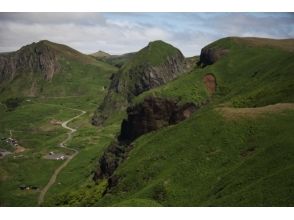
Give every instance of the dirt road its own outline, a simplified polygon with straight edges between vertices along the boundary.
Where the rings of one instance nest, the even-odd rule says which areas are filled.
[[[38,204],[39,206],[43,203],[45,196],[47,192],[50,188],[55,182],[58,175],[61,171],[62,169],[66,167],[71,160],[79,153],[78,150],[71,148],[65,146],[67,145],[65,145],[68,141],[72,139],[72,134],[77,130],[67,126],[68,123],[80,117],[86,113],[87,112],[79,109],[74,109],[70,108],[70,109],[75,110],[81,112],[80,114],[66,121],[61,124],[62,127],[69,130],[69,131],[67,134],[67,138],[60,143],[59,145],[62,149],[63,148],[73,151],[74,153],[68,157],[68,159],[60,166],[55,170],[49,181],[45,187],[41,190],[38,200]]]

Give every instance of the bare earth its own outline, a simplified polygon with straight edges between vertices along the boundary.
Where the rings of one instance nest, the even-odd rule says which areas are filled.
[[[243,108],[223,107],[219,107],[215,109],[220,112],[225,118],[230,119],[236,119],[242,117],[249,117],[253,118],[261,116],[267,113],[278,113],[287,110],[294,110],[294,103],[276,103],[278,104],[263,106],[264,107],[248,108]]]
[[[27,149],[19,145],[17,145],[15,150],[14,153],[20,153],[25,151]]]

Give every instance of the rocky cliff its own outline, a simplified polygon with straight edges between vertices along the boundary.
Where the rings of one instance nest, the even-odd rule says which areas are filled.
[[[0,82],[7,80],[13,80],[18,74],[23,73],[29,73],[40,72],[43,76],[45,80],[51,80],[54,74],[59,71],[60,67],[57,57],[56,52],[49,47],[43,40],[41,42],[22,47],[21,49],[15,52],[0,55]]]
[[[203,67],[207,66],[208,65],[214,64],[216,62],[230,51],[227,49],[221,48],[207,47],[206,47],[202,49],[201,52],[199,64]]]
[[[117,73],[112,76],[112,81],[107,94],[102,105],[101,105],[93,118],[92,123],[96,125],[100,124],[115,110],[122,110],[126,108],[133,98],[143,92],[166,83],[174,79],[186,71],[192,68],[192,64],[186,65],[185,56],[176,48],[162,41],[157,41],[147,44],[149,45],[140,51],[120,69]]]
[[[148,97],[141,103],[127,109],[128,119],[123,120],[120,133],[119,140],[125,142],[125,141],[129,142],[132,141],[143,134],[153,131],[168,125],[175,124],[185,119],[190,117],[192,113],[196,111],[196,106],[192,103],[188,103],[181,105],[174,101],[165,99],[152,97]]]
[[[193,103],[179,104],[174,101],[160,98],[148,97],[141,103],[127,109],[128,116],[127,119],[122,122],[120,135],[119,135],[117,143],[112,143],[107,149],[99,160],[99,164],[94,174],[93,180],[97,181],[103,178],[108,178],[109,185],[115,185],[118,179],[113,173],[122,161],[127,157],[128,153],[132,148],[133,146],[131,142],[140,136],[151,131],[157,130],[168,125],[176,124],[190,117],[198,108]]]
[[[65,45],[54,43],[46,40],[42,40],[37,43],[33,43],[25,46],[14,52],[0,54],[0,83],[13,80],[16,76],[21,74],[28,75],[34,73],[41,74],[44,80],[50,81],[54,76],[57,73],[61,70],[60,60],[73,60],[77,61],[81,63],[89,64],[95,61],[95,59],[89,56],[83,54]]]

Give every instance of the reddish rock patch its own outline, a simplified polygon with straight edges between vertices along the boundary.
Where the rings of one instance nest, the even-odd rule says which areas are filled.
[[[208,90],[209,94],[212,95],[215,93],[216,89],[216,81],[215,77],[211,74],[208,74],[203,77],[203,81],[205,85],[207,90]]]

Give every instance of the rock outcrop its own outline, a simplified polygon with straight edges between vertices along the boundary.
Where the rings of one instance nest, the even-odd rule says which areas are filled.
[[[203,48],[201,51],[200,60],[198,64],[203,67],[207,66],[208,65],[214,64],[216,62],[230,51],[227,49],[219,48],[209,47],[210,46]]]
[[[93,180],[96,181],[103,178],[110,178],[118,166],[126,157],[128,153],[131,149],[133,145],[122,145],[115,142],[111,143],[113,144],[110,144],[102,156],[99,160],[99,164],[96,170],[95,169]]]
[[[134,57],[130,60],[115,74],[111,78],[112,81],[107,94],[102,104],[98,109],[92,121],[93,125],[100,125],[113,111],[126,109],[130,101],[136,96],[146,91],[164,84],[174,79],[183,73],[188,71],[184,56],[178,49],[161,41],[150,42],[149,45],[134,55]],[[189,68],[194,67],[189,64]]]
[[[128,117],[127,119],[123,120],[121,127],[121,132],[118,139],[123,142],[130,142],[143,134],[150,132],[169,125],[176,124],[181,121],[185,119],[190,117],[192,113],[196,111],[197,107],[192,103],[188,103],[181,105],[177,104],[175,101],[159,98],[149,97],[144,100],[144,102],[134,106],[127,109]]]
[[[13,80],[18,74],[25,73],[25,74],[38,72],[42,74],[45,80],[51,80],[54,74],[59,71],[60,67],[55,51],[50,48],[43,40],[41,42],[22,47],[21,49],[15,52],[7,53],[0,55],[0,82],[7,80]]]
[[[109,188],[117,183],[119,177],[112,175],[121,162],[127,157],[128,153],[132,148],[133,146],[131,142],[140,136],[151,131],[153,131],[169,125],[176,124],[190,117],[198,108],[192,103],[188,103],[181,105],[174,101],[160,98],[149,97],[144,100],[144,102],[136,105],[127,109],[128,118],[122,122],[120,135],[117,142],[112,143],[106,150],[100,159],[99,164],[94,174],[93,180],[97,181],[103,178],[108,178]]]

